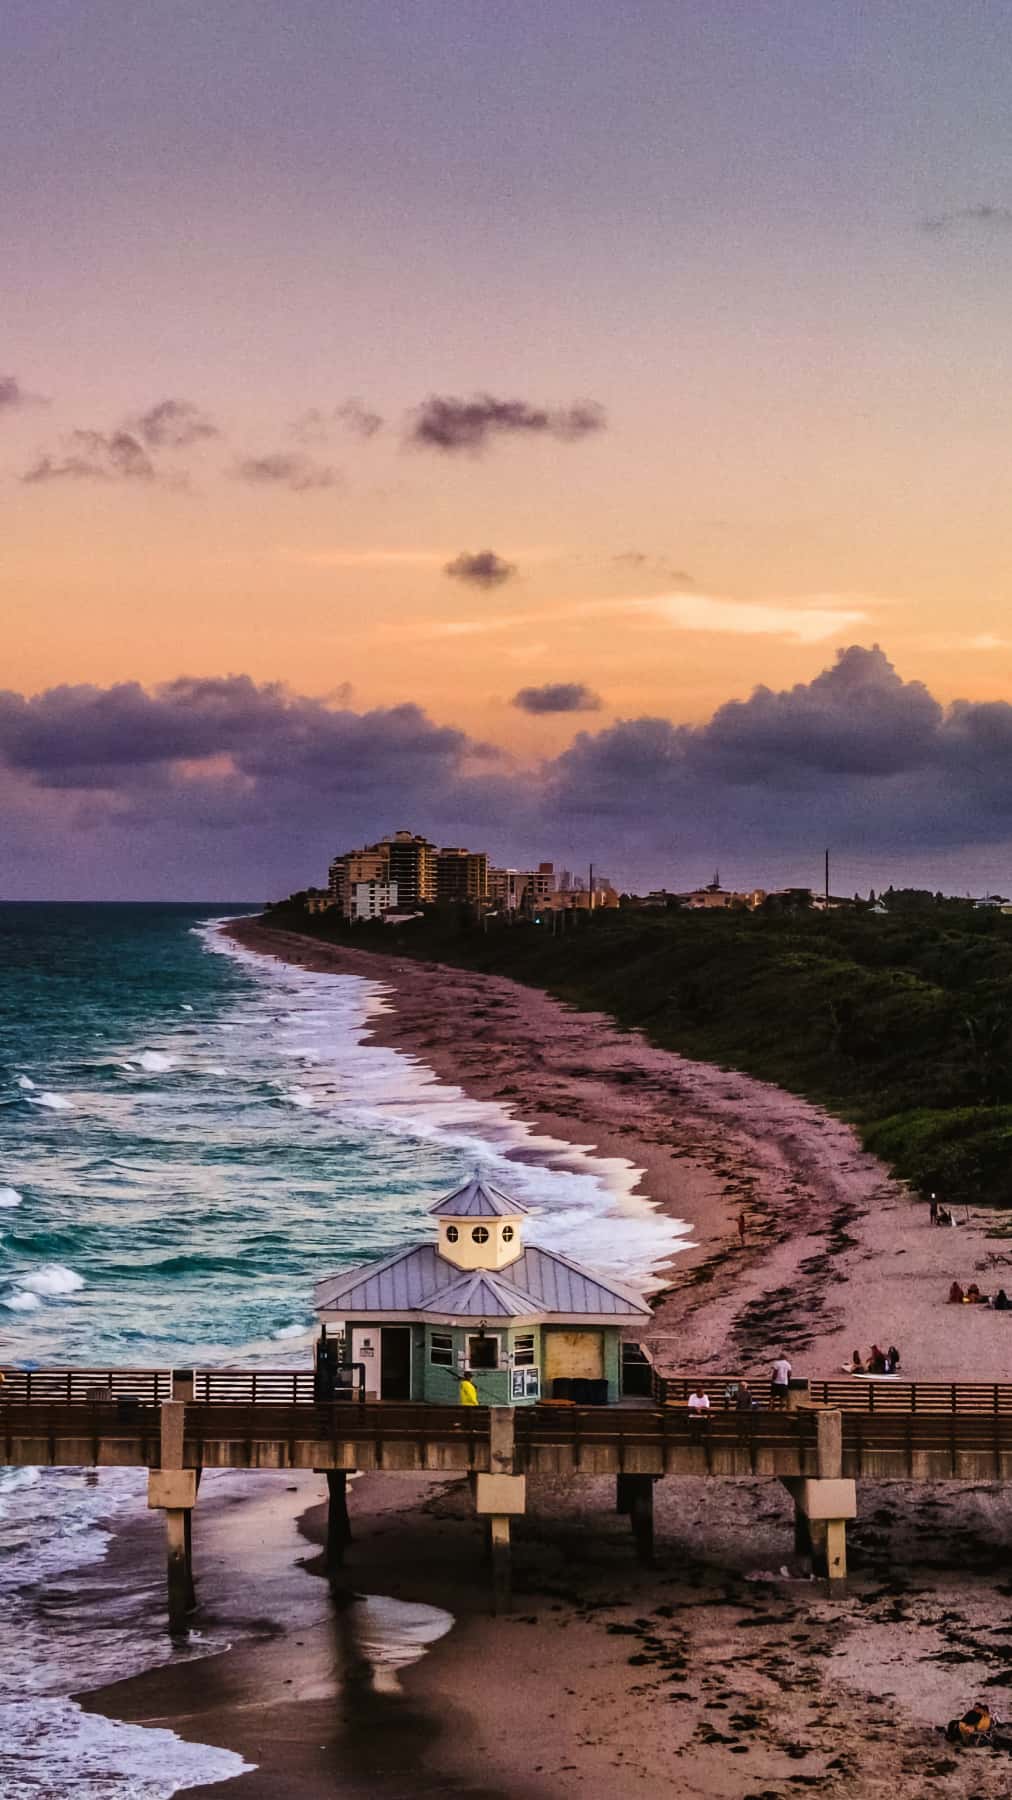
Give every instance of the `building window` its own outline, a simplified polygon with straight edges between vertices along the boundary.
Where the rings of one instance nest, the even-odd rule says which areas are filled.
[[[472,1229],[472,1238],[475,1243],[482,1244],[486,1243],[489,1237],[489,1233],[487,1228],[483,1226],[477,1226]]]
[[[435,1365],[449,1367],[453,1367],[453,1336],[448,1333],[432,1332],[430,1339],[430,1362]]]
[[[468,1351],[468,1367],[477,1370],[490,1370],[499,1368],[500,1341],[498,1336],[470,1336],[467,1341]]]
[[[540,1396],[540,1371],[536,1368],[514,1368],[511,1377],[511,1398],[515,1400],[537,1400]]]
[[[535,1361],[535,1337],[533,1333],[514,1338],[514,1366],[532,1366]]]
[[[449,1225],[446,1229],[446,1238],[448,1242],[453,1243],[457,1242],[459,1235],[458,1228],[454,1225]]]
[[[514,1228],[509,1225],[505,1225],[502,1231],[502,1241],[505,1243],[511,1243],[514,1237]]]

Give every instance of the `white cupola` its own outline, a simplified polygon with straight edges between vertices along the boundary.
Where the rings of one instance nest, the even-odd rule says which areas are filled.
[[[438,1252],[444,1259],[463,1270],[499,1270],[514,1262],[523,1254],[522,1221],[530,1209],[483,1178],[477,1170],[471,1180],[429,1208],[439,1225]]]

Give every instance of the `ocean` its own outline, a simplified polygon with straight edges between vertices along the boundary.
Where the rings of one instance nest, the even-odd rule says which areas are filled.
[[[0,904],[0,1362],[108,1366],[310,1365],[312,1284],[323,1274],[426,1235],[430,1203],[478,1165],[536,1209],[530,1237],[645,1284],[688,1231],[631,1194],[635,1171],[575,1149],[545,1168],[550,1147],[497,1104],[472,1100],[403,1053],[364,1042],[373,1014],[387,1004],[382,983],[302,971],[240,950],[217,929],[222,918],[259,910],[252,906]],[[127,1471],[0,1471],[0,1791],[7,1800],[166,1800],[180,1786],[242,1772],[238,1757],[160,1732],[116,1725],[80,1712],[68,1695],[176,1655],[150,1620],[151,1596],[132,1604],[100,1582],[111,1526],[145,1504],[143,1477]],[[186,1655],[210,1655],[225,1647],[196,1633]]]

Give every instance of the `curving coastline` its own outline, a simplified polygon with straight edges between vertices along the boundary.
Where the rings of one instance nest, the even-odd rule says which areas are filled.
[[[355,1543],[336,1605],[311,1581],[322,1522],[317,1483],[268,1477],[197,1528],[202,1604],[218,1629],[265,1609],[257,1638],[205,1663],[160,1670],[87,1699],[113,1717],[171,1725],[182,1736],[229,1747],[258,1767],[239,1779],[191,1790],[210,1799],[393,1800],[436,1794],[464,1800],[553,1800],[620,1793],[735,1799],[796,1793],[798,1775],[839,1800],[886,1800],[900,1781],[914,1800],[965,1800],[965,1771],[932,1729],[1002,1674],[1006,1604],[992,1577],[1012,1523],[1003,1491],[877,1492],[851,1533],[851,1592],[830,1602],[808,1586],[791,1553],[790,1500],[776,1483],[661,1483],[657,1497],[659,1569],[637,1569],[609,1482],[581,1482],[579,1493],[544,1481],[517,1532],[518,1612],[505,1620],[486,1617],[478,1528],[457,1483],[361,1479],[352,1495]],[[659,1362],[696,1371],[763,1366],[784,1340],[799,1370],[828,1374],[855,1343],[892,1329],[911,1373],[960,1376],[1010,1357],[1003,1319],[980,1308],[946,1314],[941,1284],[994,1249],[995,1214],[956,1233],[939,1232],[844,1127],[804,1101],[754,1080],[659,1051],[600,1015],[582,1014],[508,980],[320,945],[245,919],[228,929],[249,951],[383,983],[388,1000],[371,1021],[374,1038],[410,1054],[476,1098],[498,1100],[539,1132],[635,1164],[642,1194],[693,1225],[691,1244],[672,1258],[651,1336]],[[356,1597],[365,1590],[449,1609],[456,1627],[401,1677],[402,1696],[381,1693],[354,1654]],[[974,1762],[975,1794],[990,1800],[1007,1793],[1007,1764]],[[749,1227],[742,1247],[735,1226],[742,1209]]]

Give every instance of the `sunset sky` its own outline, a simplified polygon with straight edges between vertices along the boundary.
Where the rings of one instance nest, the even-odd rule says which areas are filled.
[[[877,0],[813,6],[810,0],[371,0],[207,1],[9,0],[0,63],[4,299],[0,340],[0,642],[0,897],[254,897],[322,878],[334,850],[400,825],[486,846],[506,861],[595,859],[628,884],[788,878],[813,880],[832,841],[844,891],[901,878],[1012,892],[1012,397],[1012,17],[1004,0]]]

